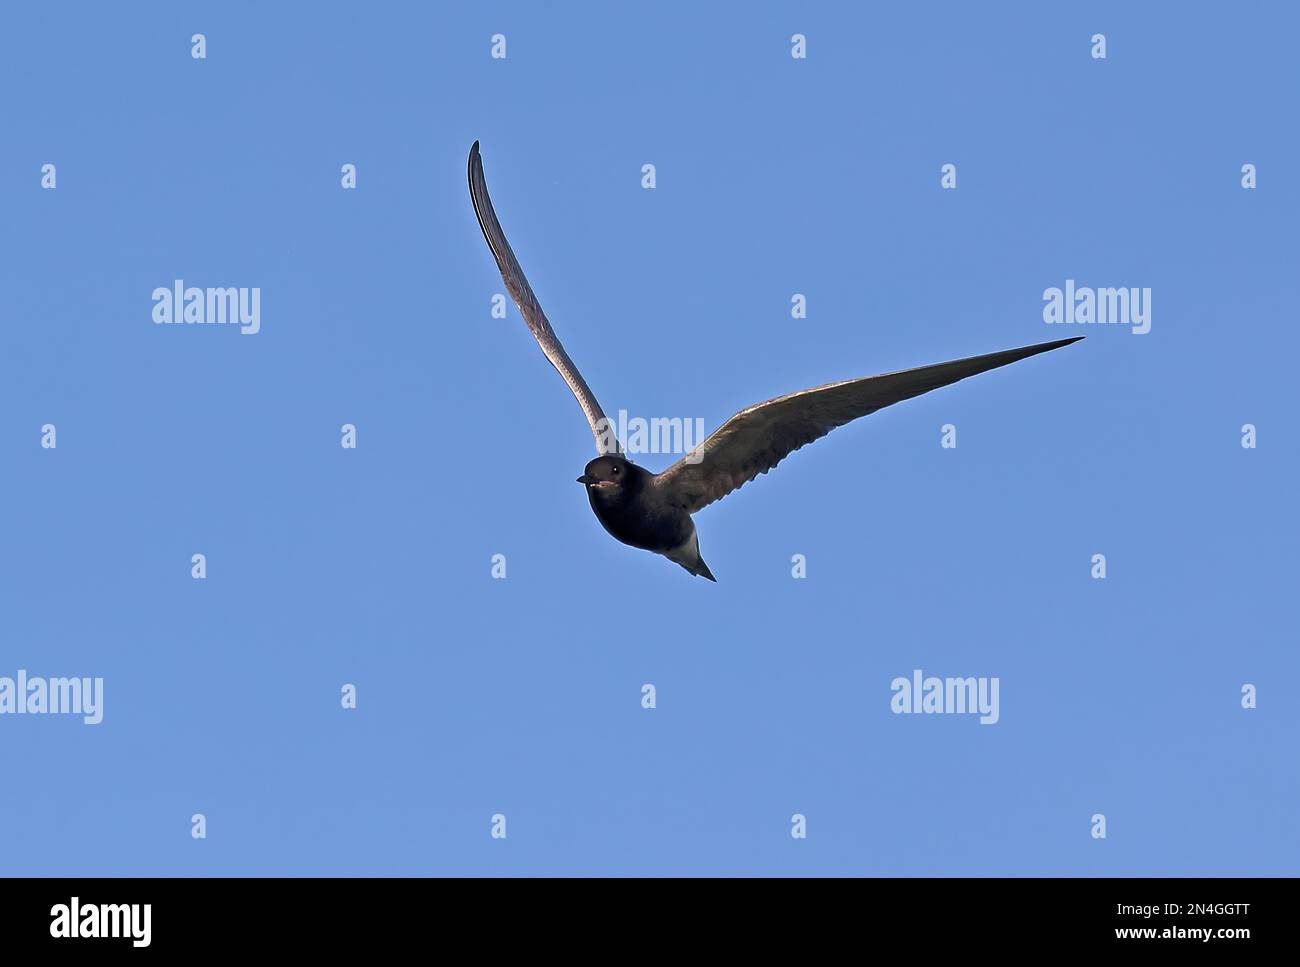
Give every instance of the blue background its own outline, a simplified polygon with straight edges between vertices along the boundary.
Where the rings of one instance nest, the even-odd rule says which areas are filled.
[[[0,23],[0,239],[0,458],[4,481],[0,674],[104,676],[105,721],[92,729],[73,716],[0,717],[0,872],[23,874],[1286,874],[1299,870],[1295,611],[1297,202],[1295,7],[1261,5],[468,5],[10,4]],[[504,291],[466,196],[465,155],[478,138],[501,222],[553,323],[609,413],[703,418],[710,431],[741,406],[807,386],[1078,334],[1042,321],[1042,290],[1065,284],[1152,287],[1152,332],[1089,326],[1088,341],[899,405],[835,433],[696,518],[716,586],[604,535],[574,479],[594,452],[579,410],[517,316],[490,318],[491,294]],[[1001,721],[890,714],[890,681],[912,671],[1001,678]],[[262,332],[152,324],[150,292],[180,278],[190,285],[262,287]],[[940,165],[958,165],[958,190],[939,189]],[[1244,682],[1259,687],[1259,709],[1239,707]],[[358,165],[358,189],[340,189],[342,164]],[[340,708],[342,683],[358,685],[357,710]],[[57,164],[58,189],[40,189],[42,164]],[[40,449],[44,423],[58,425],[58,450]],[[207,60],[190,58],[192,33],[207,34]],[[1259,166],[1258,190],[1240,188],[1245,162]],[[805,62],[788,54],[794,32],[809,37]],[[808,295],[808,319],[790,318],[794,292]],[[488,836],[496,812],[508,816],[508,840]],[[195,552],[208,555],[208,579],[189,577]],[[1109,577],[1090,578],[1092,554],[1107,554]],[[191,814],[207,816],[208,839],[190,838]],[[1258,425],[1258,450],[1239,445],[1245,422]],[[1108,59],[1089,57],[1096,31],[1107,34]],[[640,188],[642,164],[657,165],[658,188]],[[338,445],[347,422],[359,427],[355,452]],[[793,813],[807,815],[808,839],[790,837]],[[939,447],[946,422],[958,426],[958,449]],[[658,687],[658,709],[640,708],[645,682]],[[509,42],[504,62],[488,56],[495,32]],[[807,555],[808,579],[791,579],[794,553]],[[490,578],[495,553],[507,555],[508,579]]]

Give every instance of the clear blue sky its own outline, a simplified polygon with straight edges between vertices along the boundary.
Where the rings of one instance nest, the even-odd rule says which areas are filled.
[[[1289,5],[937,5],[140,4],[11,5],[1,19],[0,446],[4,500],[0,674],[103,676],[103,724],[62,716],[0,716],[0,872],[25,874],[840,873],[905,874],[1293,874],[1300,870],[1296,629],[1297,131],[1296,11]],[[503,225],[552,321],[607,410],[720,422],[741,407],[797,388],[1077,334],[1042,321],[1043,289],[1064,284],[1152,288],[1152,331],[1087,327],[1088,341],[902,404],[834,433],[696,518],[715,586],[604,534],[574,479],[594,452],[581,413],[517,316],[491,319],[490,298],[503,289],[466,197],[465,156],[477,138]],[[890,713],[890,681],[912,672],[1000,678],[1000,723]],[[261,331],[153,325],[151,290],[173,283],[262,288]],[[958,189],[939,188],[942,164],[958,166]],[[339,447],[341,424],[358,426],[357,449]],[[807,60],[789,57],[794,32],[808,36]],[[358,165],[358,188],[340,188],[342,164]],[[1242,684],[1258,686],[1259,708],[1241,709]],[[1089,56],[1093,33],[1107,34],[1107,60]],[[192,554],[207,554],[208,578],[190,578]],[[958,448],[940,448],[942,424],[958,426]],[[489,837],[492,814],[507,816],[507,840]],[[207,35],[207,60],[189,56],[193,33]],[[1258,189],[1240,187],[1242,164],[1257,165]],[[794,292],[808,296],[807,319],[790,318]],[[190,838],[192,814],[207,816],[207,840]],[[1241,448],[1242,424],[1258,426],[1258,448]],[[1089,577],[1094,553],[1107,555],[1107,579]],[[358,709],[340,708],[346,682],[358,686]],[[791,838],[792,813],[807,816],[807,839]],[[657,709],[640,707],[642,684],[657,686]],[[45,423],[57,425],[57,450],[39,446]],[[808,578],[790,577],[794,553],[807,555]],[[1090,836],[1092,814],[1106,814],[1107,839]],[[57,165],[57,189],[40,188],[45,163]]]

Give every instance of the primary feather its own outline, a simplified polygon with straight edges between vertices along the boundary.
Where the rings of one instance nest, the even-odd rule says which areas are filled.
[[[785,456],[829,433],[834,428],[893,404],[992,369],[1076,342],[1080,336],[897,372],[834,383],[799,391],[746,408],[733,416],[691,453],[654,478],[654,485],[669,505],[692,514],[776,466]]]

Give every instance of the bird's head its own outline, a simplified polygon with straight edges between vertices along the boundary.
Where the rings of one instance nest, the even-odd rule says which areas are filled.
[[[588,463],[582,476],[578,477],[577,481],[585,485],[590,493],[612,496],[621,492],[631,484],[640,469],[619,454],[607,454],[592,460]]]

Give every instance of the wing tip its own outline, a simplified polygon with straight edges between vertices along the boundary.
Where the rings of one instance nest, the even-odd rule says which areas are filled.
[[[1079,342],[1086,338],[1085,336],[1077,336],[1068,338],[1041,343],[1023,347],[1019,350],[1012,350],[1008,352],[1022,352],[1028,355],[1035,355],[1041,353],[1055,350]]]
[[[1000,353],[993,353],[983,357],[973,357],[977,359],[1004,360],[995,362],[990,368],[995,368],[1038,355],[1060,349],[1083,340],[1083,335],[1025,346]]]
[[[479,142],[476,138],[471,147],[467,165],[467,177],[470,196],[480,228],[491,251],[501,265],[500,259],[493,241],[484,207],[490,209],[480,153]]]

